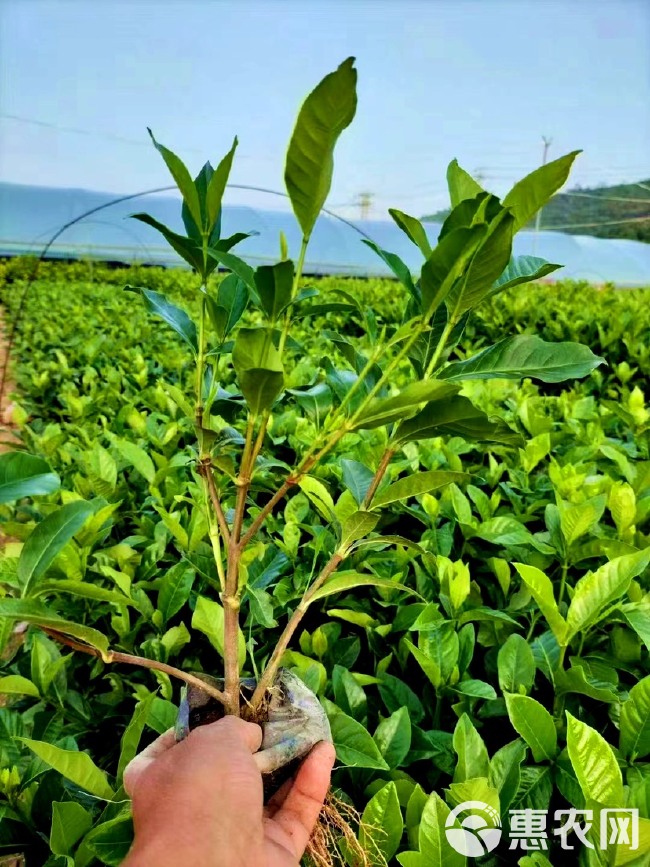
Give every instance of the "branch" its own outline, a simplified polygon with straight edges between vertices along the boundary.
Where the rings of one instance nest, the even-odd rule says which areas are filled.
[[[81,651],[110,663],[114,662],[140,666],[140,667],[163,672],[203,691],[222,704],[225,702],[225,694],[196,676],[187,673],[161,662],[115,651],[109,651],[108,655],[104,655],[95,648],[77,641],[53,629],[41,627],[42,631],[59,642],[70,647],[75,650]]]
[[[338,550],[331,557],[317,578],[305,593],[301,602],[292,615],[278,641],[259,681],[250,702],[250,711],[254,713],[260,706],[268,689],[273,683],[282,658],[294,634],[316,593],[338,567],[343,560],[345,555]]]
[[[199,463],[199,471],[205,478],[212,506],[218,521],[225,545],[228,545],[230,540],[230,533],[216,487],[212,470],[212,465],[207,463]]]
[[[395,450],[389,447],[387,447],[384,452],[381,459],[375,474],[371,482],[363,502],[363,507],[367,509],[370,505],[378,487],[387,469]]]

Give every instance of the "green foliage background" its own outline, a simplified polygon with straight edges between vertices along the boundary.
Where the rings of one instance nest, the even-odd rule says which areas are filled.
[[[285,662],[320,695],[329,711],[340,763],[334,781],[369,820],[388,831],[374,841],[386,857],[410,866],[408,851],[419,851],[424,864],[465,863],[437,841],[450,805],[476,797],[507,808],[553,809],[597,804],[637,806],[644,819],[642,845],[649,848],[650,755],[650,585],[646,553],[650,544],[650,413],[646,405],[650,357],[650,291],[618,291],[567,283],[513,289],[486,301],[470,321],[455,352],[460,359],[505,336],[530,332],[552,341],[579,340],[608,361],[582,382],[554,384],[467,381],[463,393],[523,434],[521,449],[441,437],[405,447],[388,473],[442,469],[472,473],[471,484],[389,505],[380,529],[418,544],[359,548],[343,575],[370,574],[382,585],[346,591],[314,603]],[[181,341],[122,287],[126,282],[161,291],[192,312],[194,277],[184,272],[149,269],[111,270],[94,264],[44,264],[30,292],[14,356],[28,450],[45,457],[63,482],[58,492],[0,508],[7,544],[0,572],[0,596],[15,583],[20,542],[57,504],[96,500],[100,509],[60,553],[47,573],[43,597],[63,615],[109,634],[113,646],[192,670],[220,673],[218,641],[203,617],[217,581],[202,515],[191,503],[198,486],[190,451],[195,436],[176,387],[189,385],[194,368]],[[173,725],[179,689],[165,675],[114,666],[63,649],[31,628],[21,643],[4,628],[0,688],[0,852],[26,851],[29,864],[119,864],[128,843],[129,816],[117,795],[125,762],[138,746]],[[244,601],[243,636],[260,664],[333,538],[328,512],[341,519],[355,509],[356,488],[383,453],[386,434],[380,429],[349,434],[338,452],[314,472],[323,489],[294,492],[278,509],[247,562],[250,591]],[[359,304],[359,312],[331,312],[298,326],[286,387],[304,389],[325,355],[345,367],[329,334],[335,331],[364,349],[363,310],[373,309],[379,324],[399,324],[406,293],[393,281],[327,278],[313,282],[328,302],[342,289]],[[297,392],[307,414],[291,406],[272,419],[272,460],[290,465],[314,436],[313,406]],[[595,571],[579,630],[570,641],[564,679],[554,679],[559,634],[577,583]],[[0,298],[11,321],[30,265],[16,260],[0,266]],[[637,853],[617,852],[601,862],[583,848],[580,864],[641,864]],[[260,466],[251,491],[259,503],[268,498],[272,464]],[[85,750],[95,762],[66,766],[57,750]],[[559,605],[556,618],[533,569],[548,575]],[[479,863],[515,863],[523,854],[504,849]],[[564,864],[556,839],[550,841],[549,863]],[[599,756],[598,772],[588,771],[587,755]],[[222,472],[230,471],[225,435]]]

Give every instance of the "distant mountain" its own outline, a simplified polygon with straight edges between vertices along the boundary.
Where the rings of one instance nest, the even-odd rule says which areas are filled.
[[[591,235],[604,238],[622,238],[650,243],[650,179],[636,183],[594,188],[577,188],[556,195],[543,210],[541,221],[541,229],[553,229],[573,234]],[[450,211],[444,210],[422,217],[423,221],[442,222]],[[535,227],[532,221],[528,228]]]

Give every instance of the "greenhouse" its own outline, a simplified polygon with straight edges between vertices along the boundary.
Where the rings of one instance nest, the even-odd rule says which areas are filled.
[[[54,236],[58,235],[46,253],[51,258],[85,258],[109,261],[175,266],[183,264],[152,228],[127,218],[135,212],[145,211],[177,231],[183,231],[179,200],[169,195],[151,194],[120,196],[84,190],[51,188],[0,183],[0,256],[40,255]],[[521,231],[514,240],[514,255],[533,255],[564,265],[550,278],[586,280],[596,284],[613,283],[621,287],[645,285],[650,282],[650,246],[636,241],[598,238],[585,235],[570,235],[555,231]],[[322,214],[316,226],[308,252],[305,271],[312,274],[338,274],[379,277],[390,276],[389,268],[362,241],[366,239],[397,254],[415,271],[419,266],[419,252],[391,220],[345,220],[329,212]],[[253,266],[276,261],[281,231],[287,238],[290,250],[297,250],[300,243],[300,231],[288,207],[277,208],[284,203],[279,193],[269,193],[269,208],[225,204],[223,211],[223,236],[239,231],[256,233],[238,247],[240,255]],[[430,240],[435,241],[440,229],[440,224],[426,223]]]

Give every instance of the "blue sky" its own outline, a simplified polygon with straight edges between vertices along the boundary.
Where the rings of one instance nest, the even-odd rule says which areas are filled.
[[[643,0],[397,0],[183,0],[0,0],[0,180],[131,193],[167,182],[163,163],[147,143],[146,126],[197,169],[205,159],[219,159],[237,133],[241,144],[232,180],[281,189],[284,152],[300,101],[316,82],[348,55],[355,55],[359,72],[359,106],[356,120],[340,141],[330,202],[342,215],[359,212],[352,204],[363,189],[374,193],[372,216],[381,217],[390,205],[418,214],[446,205],[445,169],[454,156],[470,171],[480,171],[486,186],[499,193],[541,161],[542,135],[552,136],[550,158],[579,147],[585,149],[572,178],[581,185],[639,180],[650,175],[650,6]],[[245,200],[258,205],[275,204],[256,194]]]

